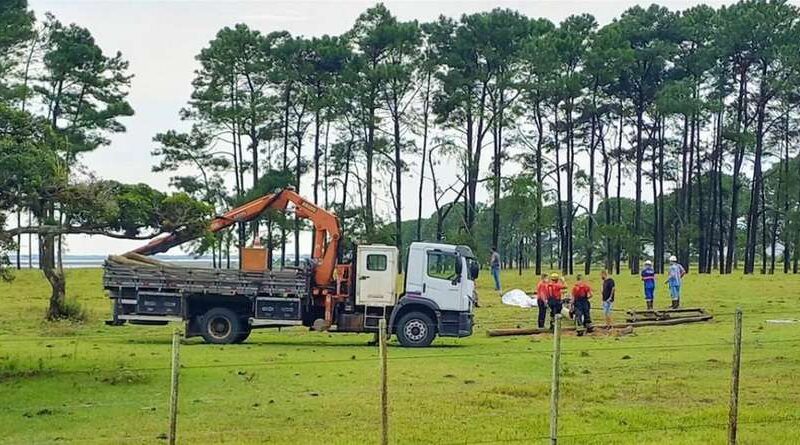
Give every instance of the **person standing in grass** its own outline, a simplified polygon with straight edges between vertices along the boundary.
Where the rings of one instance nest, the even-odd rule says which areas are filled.
[[[593,331],[590,312],[590,300],[592,297],[592,290],[588,283],[584,281],[582,275],[578,274],[576,277],[576,282],[572,289],[571,295],[573,300],[573,305],[575,314],[576,330],[578,336],[582,336],[585,331],[589,332]]]
[[[601,277],[603,281],[602,288],[602,306],[605,323],[607,329],[610,329],[612,324],[612,313],[615,294],[615,283],[613,278],[609,277],[607,270],[601,270]]]
[[[547,304],[550,310],[550,330],[554,330],[555,316],[561,313],[563,308],[562,295],[566,289],[566,285],[560,278],[558,273],[552,273],[550,276],[550,281],[547,286],[548,287],[547,294]]]
[[[669,286],[671,298],[671,308],[676,309],[680,307],[681,289],[682,279],[686,272],[682,265],[677,262],[677,257],[673,255],[669,257],[670,265],[668,271],[668,276],[667,283]]]
[[[656,284],[656,275],[651,261],[647,259],[644,263],[644,267],[641,273],[641,277],[644,287],[644,293],[647,309],[651,311],[654,307],[654,296]]]
[[[537,326],[541,329],[545,327],[545,320],[548,308],[548,279],[547,274],[542,274],[541,278],[536,287],[536,295],[538,310]]]
[[[495,286],[495,291],[501,291],[500,276],[500,271],[501,263],[500,256],[495,245],[491,247],[490,266],[492,275],[494,280]]]

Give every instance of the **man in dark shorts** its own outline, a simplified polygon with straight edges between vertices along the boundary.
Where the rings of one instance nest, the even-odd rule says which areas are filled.
[[[566,286],[557,273],[552,273],[550,276],[550,281],[548,284],[548,296],[547,303],[550,310],[550,331],[554,330],[555,322],[555,316],[561,313],[563,308],[562,295],[566,289]]]
[[[612,313],[615,294],[615,283],[613,279],[609,277],[607,271],[603,270],[601,273],[601,277],[603,281],[602,288],[602,308],[607,330],[611,328],[612,322]]]
[[[542,273],[541,280],[537,283],[536,290],[536,295],[538,310],[538,314],[537,325],[540,329],[544,328],[546,316],[548,308],[547,304],[549,292],[547,275]]]
[[[592,297],[592,293],[591,288],[588,283],[584,281],[582,275],[578,274],[576,278],[576,282],[572,289],[572,298],[575,314],[576,332],[578,336],[582,336],[586,332],[592,332],[593,328],[590,314],[591,306],[589,301]]]

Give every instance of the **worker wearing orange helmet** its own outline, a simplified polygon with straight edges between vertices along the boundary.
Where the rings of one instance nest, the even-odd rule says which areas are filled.
[[[547,304],[550,310],[550,329],[553,330],[556,315],[561,313],[563,309],[562,295],[566,290],[566,285],[557,272],[550,275],[550,281],[547,286],[548,294]]]

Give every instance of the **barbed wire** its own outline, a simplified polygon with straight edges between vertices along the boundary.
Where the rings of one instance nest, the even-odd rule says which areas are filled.
[[[366,357],[333,358],[317,360],[276,360],[253,362],[219,363],[207,364],[181,364],[181,371],[208,369],[255,368],[286,366],[328,365],[333,364],[375,362],[377,358],[377,352]],[[595,347],[589,346],[577,346],[573,349],[564,348],[561,354],[576,354],[642,350],[653,351],[664,351],[703,348],[729,348],[734,345],[728,341],[715,342],[675,344],[645,344]],[[518,350],[460,353],[428,353],[412,355],[389,355],[387,359],[390,362],[413,360],[447,358],[463,358],[494,357],[525,354],[551,356],[553,352],[549,349],[527,349]],[[113,368],[63,369],[55,368],[42,368],[22,369],[18,372],[32,371],[47,374],[103,374],[125,372],[148,372],[167,371],[172,368],[168,366],[128,367],[121,366]],[[758,347],[766,345],[783,344],[795,344],[800,343],[800,338],[790,338],[775,340],[755,340],[742,342],[743,347]]]

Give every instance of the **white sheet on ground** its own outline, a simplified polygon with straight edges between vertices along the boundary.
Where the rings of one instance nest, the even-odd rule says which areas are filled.
[[[523,291],[519,289],[514,289],[509,291],[502,295],[501,299],[503,304],[525,308],[529,308],[537,306],[536,299],[529,296]]]

